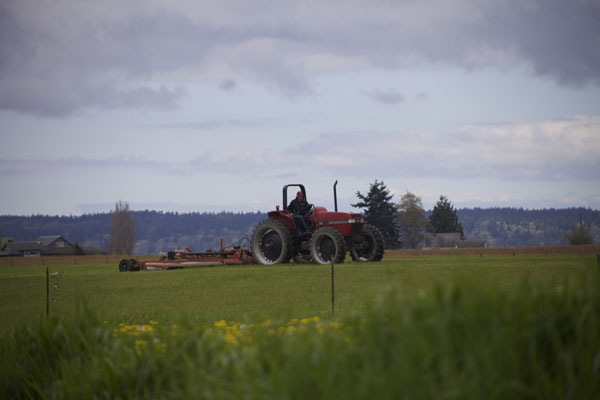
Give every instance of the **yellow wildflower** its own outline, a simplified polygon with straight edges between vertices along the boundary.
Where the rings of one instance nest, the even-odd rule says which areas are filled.
[[[232,333],[228,332],[224,335],[224,339],[228,342],[232,344],[238,344],[238,342],[236,338]]]
[[[333,321],[329,323],[329,326],[332,328],[336,329],[340,329],[342,326],[341,322]]]
[[[218,328],[225,328],[227,326],[227,322],[224,320],[219,320],[221,321],[214,322],[214,326]]]
[[[313,316],[315,317],[305,318],[300,320],[300,323],[303,324],[307,324],[313,322],[317,322],[319,321],[319,317],[317,316]]]
[[[148,341],[146,340],[137,340],[136,339],[134,348],[137,353],[140,354],[142,350],[143,349],[148,345]]]

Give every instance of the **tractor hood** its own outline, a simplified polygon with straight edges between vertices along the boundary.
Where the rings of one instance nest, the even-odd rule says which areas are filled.
[[[316,207],[311,217],[311,220],[315,225],[317,229],[328,226],[338,229],[345,236],[359,234],[362,232],[362,227],[364,223],[364,217],[359,213],[352,213],[332,211],[328,211],[322,207]]]

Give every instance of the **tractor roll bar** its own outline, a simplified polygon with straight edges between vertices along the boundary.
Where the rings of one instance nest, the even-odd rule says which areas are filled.
[[[307,201],[306,191],[304,185],[300,184],[290,184],[283,186],[283,210],[287,210],[288,208],[287,195],[287,191],[288,187],[299,187],[301,191],[303,194],[304,199]]]

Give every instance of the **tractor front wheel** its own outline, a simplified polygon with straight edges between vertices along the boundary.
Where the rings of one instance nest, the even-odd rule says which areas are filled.
[[[340,232],[334,228],[328,227],[320,228],[312,235],[310,245],[311,257],[315,263],[320,264],[342,263],[344,261],[346,250],[344,239]]]
[[[374,226],[367,224],[365,224],[363,228],[363,233],[361,242],[356,244],[353,248],[350,249],[350,254],[353,260],[357,262],[375,261],[379,261],[383,258],[384,252],[384,246],[383,237],[379,230]]]
[[[268,265],[273,264],[286,263],[290,261],[292,248],[291,241],[291,234],[287,227],[280,222],[275,220],[265,220],[258,224],[254,230],[251,239],[251,245],[252,253],[256,261],[261,264]]]

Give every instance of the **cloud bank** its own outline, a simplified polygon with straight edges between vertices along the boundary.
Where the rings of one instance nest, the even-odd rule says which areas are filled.
[[[44,116],[63,117],[87,109],[143,108],[170,110],[181,105],[190,90],[183,82],[199,79],[211,79],[216,72],[222,90],[234,90],[238,79],[252,79],[291,98],[312,93],[313,77],[323,72],[365,67],[397,69],[430,65],[471,70],[482,67],[509,68],[526,65],[535,73],[573,87],[600,83],[600,2],[583,0],[480,1],[474,0],[373,1],[325,2],[308,1],[258,2],[228,1],[213,3],[174,0],[166,10],[160,1],[136,2],[107,1],[90,4],[67,0],[60,1],[6,0],[0,6],[0,109]]]
[[[0,159],[0,176],[35,175],[63,170],[137,170],[162,175],[187,176],[208,173],[239,176],[267,176],[275,172],[294,175],[299,165],[307,176],[317,176],[325,170],[339,176],[358,178],[380,177],[465,180],[470,179],[485,179],[511,181],[543,180],[550,181],[582,180],[592,182],[599,182],[600,158],[596,155],[600,145],[600,117],[579,116],[571,119],[533,123],[520,123],[465,126],[453,132],[358,132],[351,134],[323,134],[301,145],[275,152],[266,149],[262,151],[250,151],[237,147],[206,150],[196,158],[181,161],[149,160],[141,156],[117,156],[101,159],[77,158],[65,158],[38,160],[26,159]]]

